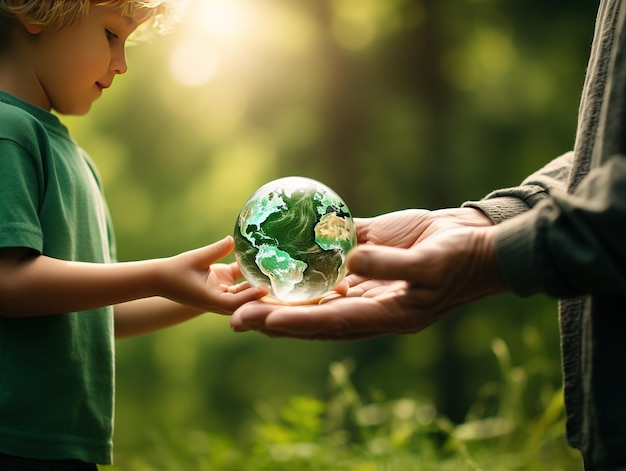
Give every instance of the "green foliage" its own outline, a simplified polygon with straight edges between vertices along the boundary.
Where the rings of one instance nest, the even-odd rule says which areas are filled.
[[[292,396],[280,407],[259,407],[250,437],[243,442],[235,442],[226,435],[197,431],[178,436],[165,432],[153,437],[153,451],[147,456],[128,458],[116,470],[148,471],[182,469],[229,471],[248,469],[258,471],[429,471],[453,470],[458,471],[540,471],[546,469],[568,471],[581,468],[580,458],[565,443],[562,391],[558,389],[543,397],[541,413],[536,416],[529,414],[524,402],[529,394],[528,383],[543,378],[532,378],[532,369],[527,365],[513,366],[506,343],[496,338],[492,347],[500,368],[502,380],[487,386],[462,424],[456,424],[438,412],[431,401],[410,397],[391,399],[380,397],[367,400],[357,390],[350,377],[352,361],[337,362],[330,365],[331,393],[326,401],[310,396]]]

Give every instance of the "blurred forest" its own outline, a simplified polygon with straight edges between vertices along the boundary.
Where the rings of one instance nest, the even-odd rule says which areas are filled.
[[[493,189],[516,185],[528,174],[573,146],[578,105],[598,2],[585,0],[279,0],[189,0],[186,16],[172,34],[128,47],[129,74],[119,77],[87,116],[63,118],[78,142],[93,156],[100,170],[115,223],[119,261],[167,256],[210,243],[232,232],[239,209],[258,187],[274,178],[298,174],[323,181],[343,197],[355,216],[364,217],[404,208],[443,208],[480,198]],[[411,398],[427,401],[452,423],[463,424],[478,399],[501,387],[504,381],[493,346],[505,344],[528,393],[521,404],[531,417],[540,415],[561,384],[556,302],[540,296],[521,300],[511,295],[488,299],[462,309],[421,334],[342,343],[308,342],[268,339],[256,333],[232,334],[227,318],[209,314],[164,332],[118,342],[116,458],[121,470],[140,469],[131,464],[155,455],[168,443],[201,443],[210,449],[212,436],[228,437],[236,443],[249,441],[251,424],[269,410],[281,409],[295,396],[313,397],[324,403],[330,395],[329,368],[336,363],[348,365],[354,386],[364,398]]]

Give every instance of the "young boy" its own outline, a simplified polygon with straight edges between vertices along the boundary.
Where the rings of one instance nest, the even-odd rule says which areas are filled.
[[[236,283],[241,274],[236,264],[213,264],[232,250],[233,240],[229,237],[206,247],[168,258],[129,263],[114,263],[114,241],[97,173],[89,157],[76,145],[51,109],[63,114],[85,114],[118,74],[126,73],[125,42],[138,27],[162,27],[169,9],[167,0],[0,0],[0,469],[57,470],[96,469],[96,463],[111,463],[114,380],[113,338],[140,334],[176,324],[205,312],[229,313],[244,303],[267,294],[264,289]]]

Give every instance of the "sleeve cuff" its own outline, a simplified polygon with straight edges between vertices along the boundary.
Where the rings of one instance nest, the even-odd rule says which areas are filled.
[[[494,224],[498,224],[514,217],[528,211],[530,208],[523,200],[513,197],[497,197],[499,198],[486,199],[478,201],[468,201],[462,204],[462,207],[469,207],[481,210],[483,212],[491,219]]]
[[[536,270],[538,265],[535,260],[537,239],[536,211],[528,211],[523,214],[506,221],[496,227],[495,242],[496,254],[499,265],[506,283],[515,294],[521,296],[529,296],[542,291],[541,276]]]

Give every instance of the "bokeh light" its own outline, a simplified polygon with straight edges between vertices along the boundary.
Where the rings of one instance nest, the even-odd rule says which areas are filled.
[[[178,37],[180,38],[175,46],[170,59],[170,71],[174,79],[182,85],[193,87],[204,85],[213,79],[219,71],[222,62],[237,50],[242,50],[244,44],[249,42],[254,33],[255,13],[252,3],[244,0],[210,0],[201,2],[195,1],[190,2],[184,23],[180,25]]]
[[[193,15],[195,22],[199,24],[207,33],[216,38],[225,41],[240,41],[253,31],[255,23],[254,8],[254,4],[248,0],[210,0],[202,2],[195,2],[196,10]]]
[[[214,77],[219,68],[219,59],[212,50],[205,45],[202,41],[189,39],[178,44],[172,54],[170,60],[170,70],[173,77],[176,81],[183,85],[192,87],[204,85]]]

